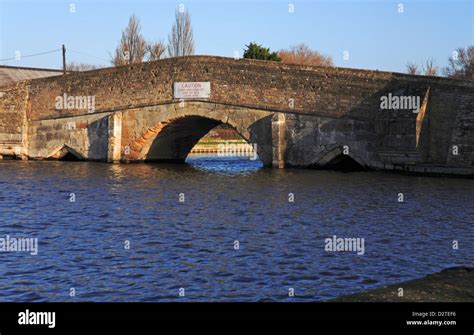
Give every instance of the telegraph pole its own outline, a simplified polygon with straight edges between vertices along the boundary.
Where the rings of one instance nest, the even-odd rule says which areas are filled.
[[[66,49],[64,43],[62,46],[62,52],[63,68],[63,73],[65,76],[66,72]]]

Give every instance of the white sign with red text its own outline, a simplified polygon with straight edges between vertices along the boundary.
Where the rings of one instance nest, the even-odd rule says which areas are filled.
[[[210,98],[210,82],[174,82],[173,97],[179,99],[187,99],[206,98]]]

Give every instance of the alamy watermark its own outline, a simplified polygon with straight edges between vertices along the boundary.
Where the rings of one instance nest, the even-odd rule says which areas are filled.
[[[56,323],[55,312],[36,312],[30,311],[26,308],[25,312],[20,312],[18,315],[18,325],[46,325],[50,328],[55,328]]]
[[[217,153],[218,157],[250,157],[249,160],[255,160],[258,158],[257,151],[257,143],[252,144],[244,143],[234,143],[226,141],[227,142],[218,144]]]
[[[38,255],[38,238],[16,237],[11,237],[9,234],[4,237],[0,237],[0,252],[30,252],[31,255]]]
[[[69,109],[80,110],[86,110],[90,113],[95,112],[95,96],[78,96],[68,95],[65,93],[61,96],[57,96],[55,100],[55,108],[59,110]]]
[[[357,252],[357,255],[364,255],[365,251],[365,238],[341,238],[334,235],[332,236],[334,237],[325,239],[325,251],[328,252],[342,251],[343,252]]]
[[[392,93],[380,97],[380,109],[389,109],[396,110],[398,109],[411,110],[415,113],[418,113],[421,105],[421,101],[420,96],[400,96],[392,95]]]

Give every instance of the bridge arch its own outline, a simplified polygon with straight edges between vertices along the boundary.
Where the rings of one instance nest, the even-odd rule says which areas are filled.
[[[246,141],[251,144],[256,144],[257,154],[264,165],[270,166],[272,162],[271,113],[266,111],[202,102],[186,102],[185,107],[177,103],[131,110],[122,112],[121,146],[129,149],[121,154],[121,161],[180,162],[184,162],[189,153],[196,143],[213,128],[221,124],[226,124],[230,126]]]
[[[335,144],[330,146],[325,150],[324,149],[312,165],[313,167],[320,168],[348,171],[367,170],[369,166],[362,158],[349,147],[345,149],[345,146],[341,144]]]
[[[50,155],[48,155],[47,159],[52,160],[70,160],[75,161],[84,160],[85,158],[82,154],[71,147],[65,144],[56,148],[52,151]]]

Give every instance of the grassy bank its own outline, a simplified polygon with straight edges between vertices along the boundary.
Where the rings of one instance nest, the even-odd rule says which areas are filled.
[[[474,268],[462,267],[453,267],[441,271],[418,279],[373,289],[350,295],[337,298],[330,301],[339,302],[474,302]],[[399,289],[403,288],[403,296],[399,296]]]

